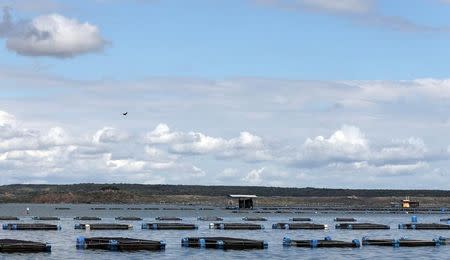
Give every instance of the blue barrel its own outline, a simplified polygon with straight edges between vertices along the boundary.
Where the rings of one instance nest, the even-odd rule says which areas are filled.
[[[141,225],[141,229],[148,229],[148,227],[146,223],[142,223]]]
[[[267,241],[263,241],[263,248],[266,249],[268,248],[268,242]]]
[[[314,240],[316,239],[312,240],[311,239],[310,244],[312,248],[316,248],[318,245],[318,240]]]
[[[413,223],[417,223],[418,219],[417,220],[417,215],[416,217],[415,215],[411,217],[411,222]]]
[[[77,236],[76,243],[76,248],[79,249],[85,249],[86,244],[85,243],[85,237],[81,236],[79,236],[78,238]]]
[[[287,246],[285,247],[291,246],[291,239],[288,237],[284,237],[283,240],[283,246]]]
[[[327,236],[323,239],[326,241],[330,241],[333,239],[329,236]]]
[[[158,225],[155,223],[152,224],[152,229],[155,230],[157,230],[158,229]]]
[[[2,226],[3,230],[8,230],[8,224],[3,224]]]
[[[51,252],[51,245],[50,244],[46,244],[45,247],[45,252]]]
[[[224,247],[224,241],[223,240],[220,240],[216,241],[216,248],[219,249],[223,249]]]
[[[166,245],[166,244],[165,240],[161,240],[160,243],[160,249],[163,250],[165,249]]]
[[[116,251],[118,250],[119,246],[119,242],[116,240],[109,240],[109,244],[108,246],[109,250]]]
[[[358,247],[362,246],[361,245],[360,241],[358,239],[354,239],[353,238],[352,243]]]
[[[11,229],[13,230],[17,230],[17,224],[13,224]]]
[[[181,239],[181,243],[182,247],[188,247],[189,245],[189,239],[186,237]]]

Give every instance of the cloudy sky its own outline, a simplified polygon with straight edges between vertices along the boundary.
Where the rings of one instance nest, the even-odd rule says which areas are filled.
[[[91,0],[69,1],[45,0],[2,0],[0,30],[0,184],[21,183],[53,183],[104,182],[311,187],[450,189],[450,15],[450,0],[188,0]]]

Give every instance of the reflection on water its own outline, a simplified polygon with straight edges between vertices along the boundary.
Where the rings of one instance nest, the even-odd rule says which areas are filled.
[[[435,258],[446,259],[450,253],[450,246],[414,248],[364,247],[357,249],[325,249],[283,248],[282,241],[284,235],[294,239],[320,239],[326,236],[330,236],[334,239],[349,241],[367,236],[378,238],[399,238],[403,237],[430,240],[439,236],[450,237],[450,230],[398,230],[398,224],[411,222],[411,215],[363,214],[299,214],[253,213],[243,214],[234,214],[229,211],[221,209],[207,210],[164,210],[158,205],[60,205],[4,204],[0,206],[0,215],[21,216],[21,223],[45,222],[31,220],[32,216],[59,216],[61,221],[44,221],[48,223],[60,224],[63,230],[57,231],[0,231],[2,238],[10,238],[49,242],[52,246],[52,254],[32,254],[26,256],[31,258],[62,259],[123,259],[153,257],[160,259],[228,259],[245,258],[249,259],[262,258],[278,259],[299,258],[329,258],[338,259],[359,258],[363,259],[372,258],[409,258],[413,256],[417,258]],[[74,247],[77,236],[117,236],[157,240],[165,240],[167,244],[165,252],[118,252],[83,250],[78,250]],[[181,248],[181,238],[188,236],[224,236],[266,240],[270,244],[267,250],[227,251],[209,249]],[[244,230],[235,231],[231,230],[213,230],[208,227],[209,221],[196,221],[199,216],[205,217],[214,216],[223,217],[225,222],[242,222],[241,218],[245,216],[256,216],[265,217],[269,221],[253,222],[247,222],[263,224],[267,229],[250,231]],[[141,230],[141,222],[153,222],[154,218],[159,216],[181,217],[184,223],[193,223],[199,226],[199,230]],[[311,217],[315,223],[326,224],[330,227],[326,230],[272,230],[272,223],[288,221],[291,217]],[[334,217],[354,217],[360,222],[370,222],[391,225],[391,230],[335,230]],[[126,223],[135,226],[131,230],[96,231],[74,230],[75,223],[96,223]],[[438,223],[440,219],[448,215],[417,215],[419,222],[433,222]],[[101,217],[102,221],[81,221],[72,219],[77,216],[96,216]],[[114,219],[120,216],[134,216],[143,218],[143,221],[119,221]],[[24,258],[22,254],[11,254],[7,257],[18,258]],[[30,215],[25,214],[28,206]],[[3,224],[15,221],[2,221]],[[163,208],[171,208],[166,204]]]

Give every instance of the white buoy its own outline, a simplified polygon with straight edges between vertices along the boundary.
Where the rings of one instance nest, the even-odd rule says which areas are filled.
[[[28,215],[30,210],[28,206],[26,209],[27,216]]]

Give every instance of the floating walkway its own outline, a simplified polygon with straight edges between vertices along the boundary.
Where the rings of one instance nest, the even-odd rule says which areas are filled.
[[[33,220],[48,221],[59,221],[60,219],[59,217],[49,216],[36,216],[32,218]]]
[[[99,223],[97,224],[75,224],[74,228],[76,229],[89,230],[126,230],[131,229],[134,227],[131,225],[125,224],[105,223]]]
[[[406,238],[396,239],[375,239],[363,238],[361,243],[365,246],[383,246],[404,247],[415,247],[430,246],[434,246],[445,245],[445,241],[444,241],[440,239],[426,240],[404,239]]]
[[[2,230],[60,230],[62,226],[49,224],[37,223],[29,223],[31,224],[25,223],[10,223],[6,224],[3,224],[2,228],[4,229]]]
[[[223,221],[223,218],[219,217],[212,216],[209,216],[205,217],[198,217],[197,220],[202,221]]]
[[[405,229],[424,230],[448,230],[450,229],[450,225],[445,224],[431,223],[409,223],[407,224],[399,224],[398,227],[400,229]]]
[[[335,229],[339,229],[358,230],[373,230],[386,229],[390,229],[390,227],[391,226],[382,224],[366,223],[341,223],[335,225]]]
[[[257,230],[264,229],[264,226],[259,224],[243,223],[210,223],[209,228],[212,229],[231,230]]]
[[[328,228],[328,226],[323,224],[305,223],[276,223],[272,225],[272,229],[290,229],[295,230],[300,229],[319,230],[323,230]]]
[[[169,217],[159,216],[161,217],[156,217],[155,220],[160,221],[182,221],[182,218],[176,217]]]
[[[352,218],[338,217],[333,220],[336,222],[354,222],[358,221],[354,218]]]
[[[138,239],[118,237],[91,237],[93,238],[78,237],[76,241],[76,249],[100,249],[114,251],[135,251],[139,250],[156,251],[164,250],[166,245],[165,241],[159,241]]]
[[[140,221],[144,220],[140,217],[136,217],[131,216],[127,217],[116,217],[115,220],[124,221]]]
[[[194,224],[178,223],[142,223],[141,227],[142,229],[161,230],[193,230],[198,229],[198,226]]]
[[[24,253],[45,252],[51,252],[51,247],[49,244],[37,242],[21,240],[9,239],[0,239],[0,252],[5,253]]]
[[[261,240],[254,240],[237,238],[223,237],[186,237],[181,240],[182,247],[207,248],[224,249],[226,250],[231,249],[236,250],[257,249],[264,249],[268,248],[268,242]]]
[[[79,217],[75,217],[74,220],[89,221],[98,221],[103,220],[99,217],[83,216],[77,216]]]
[[[267,221],[267,218],[261,217],[243,217],[242,220],[247,221]]]
[[[20,220],[19,217],[11,216],[0,216],[0,220],[2,221],[9,220]]]
[[[294,218],[290,219],[291,221],[298,222],[308,222],[313,220],[311,218],[297,217],[298,218]]]
[[[298,247],[319,248],[331,248],[335,247],[342,248],[356,248],[360,247],[360,241],[357,239],[355,239],[350,242],[335,240],[333,240],[329,237],[325,237],[324,239],[320,240],[293,240],[287,237],[283,237],[283,246],[287,246],[288,247],[293,246]]]

